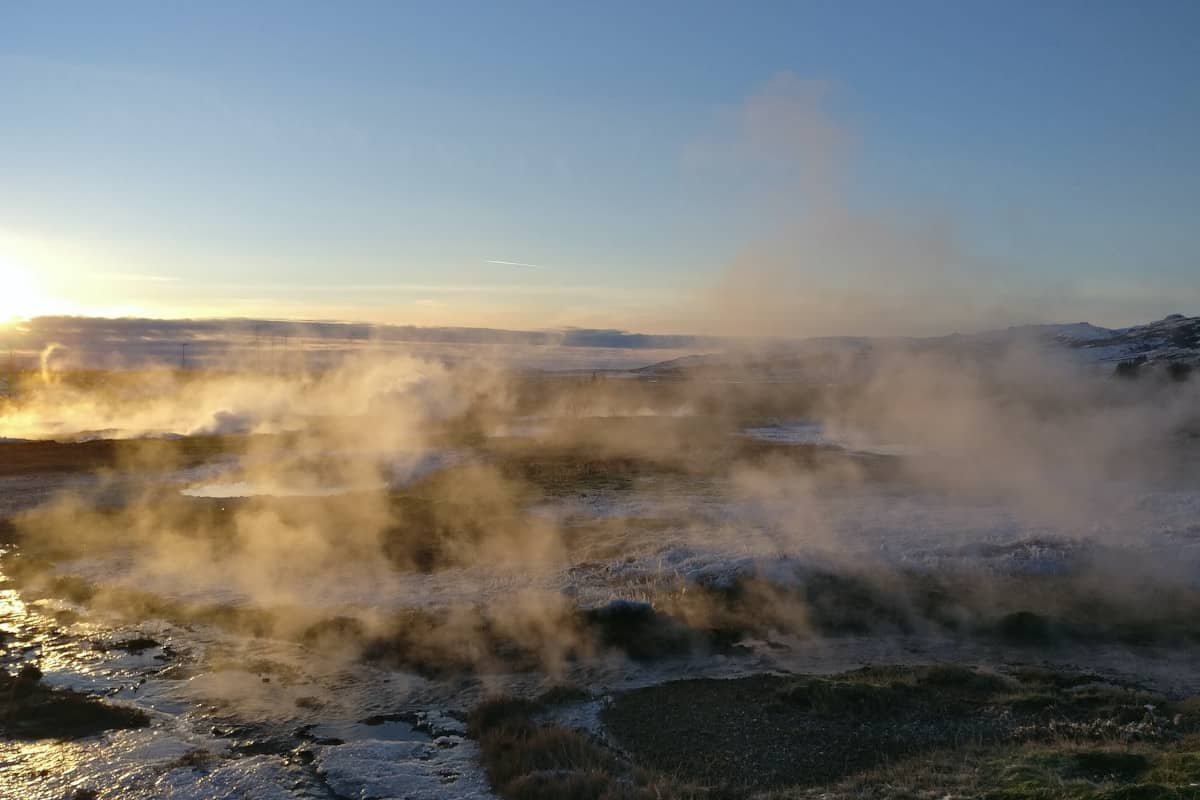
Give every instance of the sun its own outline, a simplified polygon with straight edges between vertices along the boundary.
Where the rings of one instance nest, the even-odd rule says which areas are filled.
[[[24,320],[43,312],[45,307],[45,299],[41,294],[35,281],[27,270],[0,262],[0,326]]]

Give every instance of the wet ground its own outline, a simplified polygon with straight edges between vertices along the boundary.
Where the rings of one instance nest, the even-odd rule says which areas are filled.
[[[10,588],[0,599],[0,630],[3,634],[3,668],[14,674],[23,666],[39,664],[38,692],[52,698],[85,697],[102,715],[71,710],[51,715],[44,706],[27,714],[34,725],[8,711],[0,727],[0,797],[40,798],[83,796],[134,798],[302,797],[486,797],[485,787],[460,721],[444,714],[420,709],[421,700],[443,693],[423,691],[417,676],[388,673],[270,641],[244,640],[201,628],[178,627],[152,620],[133,629],[77,619],[67,604],[47,602],[26,606]]]
[[[571,685],[584,694],[552,715],[660,768],[704,777],[711,769],[768,775],[779,765],[715,760],[727,741],[754,741],[757,755],[808,747],[780,733],[803,734],[795,703],[771,719],[760,712],[787,687],[779,674],[831,674],[871,664],[962,663],[1000,669],[1032,664],[1086,672],[1173,698],[1200,692],[1200,641],[1179,632],[1178,614],[1190,614],[1200,560],[1200,493],[1185,485],[1126,492],[1121,513],[1094,520],[1083,534],[1047,518],[1031,518],[1000,498],[965,498],[886,480],[841,485],[804,483],[798,492],[761,479],[787,457],[807,468],[812,442],[779,441],[796,431],[778,426],[737,436],[805,455],[771,452],[769,466],[733,476],[597,458],[584,469],[491,446],[468,458],[430,461],[445,474],[483,462],[540,488],[514,518],[522,526],[543,525],[564,543],[552,558],[514,565],[446,560],[415,568],[408,561],[330,559],[303,573],[271,572],[271,595],[260,591],[270,558],[287,558],[287,539],[252,571],[213,547],[202,562],[167,560],[140,541],[79,549],[27,570],[31,549],[9,543],[0,558],[0,665],[11,675],[36,664],[38,692],[71,690],[117,710],[105,729],[23,730],[10,719],[0,740],[0,796],[39,798],[414,798],[491,796],[478,743],[465,735],[469,711],[494,693],[535,696],[554,686]],[[161,474],[107,476],[40,472],[2,477],[4,517],[38,506],[62,491],[119,509],[129,496],[236,486],[242,463],[220,459]],[[1048,590],[1078,577],[1093,595],[1114,601],[1093,619]],[[986,603],[961,602],[946,595],[955,584],[927,585],[925,575],[965,575]],[[307,516],[300,499],[248,498],[255,514]],[[409,510],[427,472],[418,465],[385,498]],[[380,491],[306,494],[313,503],[374,504]],[[418,611],[436,621],[406,639],[387,626]],[[821,442],[814,458],[861,459],[881,458]],[[433,662],[411,657],[414,646],[452,634]],[[256,630],[244,621],[267,608],[290,624]],[[850,725],[829,743],[847,753],[863,733]],[[230,490],[231,497],[183,497],[184,503],[222,503],[251,493]],[[709,744],[684,753],[669,746],[698,736]],[[207,615],[180,613],[181,603],[209,603]],[[508,506],[484,506],[488,521],[513,512]],[[571,648],[546,648],[565,632],[574,637]],[[759,614],[768,607],[794,609],[796,616]],[[771,786],[799,780],[785,769]],[[869,768],[846,757],[843,767]],[[337,635],[304,636],[315,628]]]

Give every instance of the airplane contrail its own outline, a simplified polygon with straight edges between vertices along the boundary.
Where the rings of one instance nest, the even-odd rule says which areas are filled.
[[[486,260],[485,263],[501,265],[525,267],[532,268],[543,268],[542,265],[520,262],[501,260]]]

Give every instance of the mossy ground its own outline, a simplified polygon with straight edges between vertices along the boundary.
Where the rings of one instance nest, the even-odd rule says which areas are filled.
[[[507,800],[558,797],[604,800],[615,798],[753,798],[763,800],[968,797],[1001,800],[1056,798],[1200,798],[1200,704],[1157,696],[1132,685],[1103,681],[1094,675],[1030,668],[997,671],[945,665],[922,667],[873,667],[829,677],[771,675],[720,681],[681,681],[620,693],[601,712],[608,738],[603,741],[547,722],[547,701],[507,700],[485,703],[472,716],[472,734],[479,739],[494,787]]]

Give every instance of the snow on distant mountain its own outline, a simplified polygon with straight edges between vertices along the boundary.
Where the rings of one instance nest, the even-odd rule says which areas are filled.
[[[1077,357],[1082,361],[1128,374],[1162,365],[1174,376],[1185,376],[1193,368],[1200,368],[1200,318],[1174,314],[1152,323],[1111,330],[1085,322],[1016,326],[1000,330],[924,338],[881,338],[839,337],[774,343],[754,349],[742,347],[705,355],[693,355],[654,364],[637,371],[642,374],[662,376],[702,374],[729,379],[751,372],[757,377],[825,380],[835,371],[869,363],[873,356],[895,352],[940,353],[959,358],[982,359],[1001,354],[1018,344],[1043,346]]]
[[[1200,317],[1191,317],[1175,314],[1148,324],[1113,330],[1096,328],[1102,335],[1077,335],[1070,331],[1059,332],[1058,337],[1063,344],[1073,348],[1093,362],[1118,362],[1134,360],[1144,364],[1160,362],[1200,365]]]
[[[1180,363],[1190,365],[1200,365],[1200,318],[1174,314],[1151,323],[1116,329],[1099,327],[1086,322],[1019,326],[974,334],[916,340],[918,349],[1006,348],[1018,343],[1029,342],[1063,348],[1088,363],[1115,364],[1130,361],[1140,365]]]

